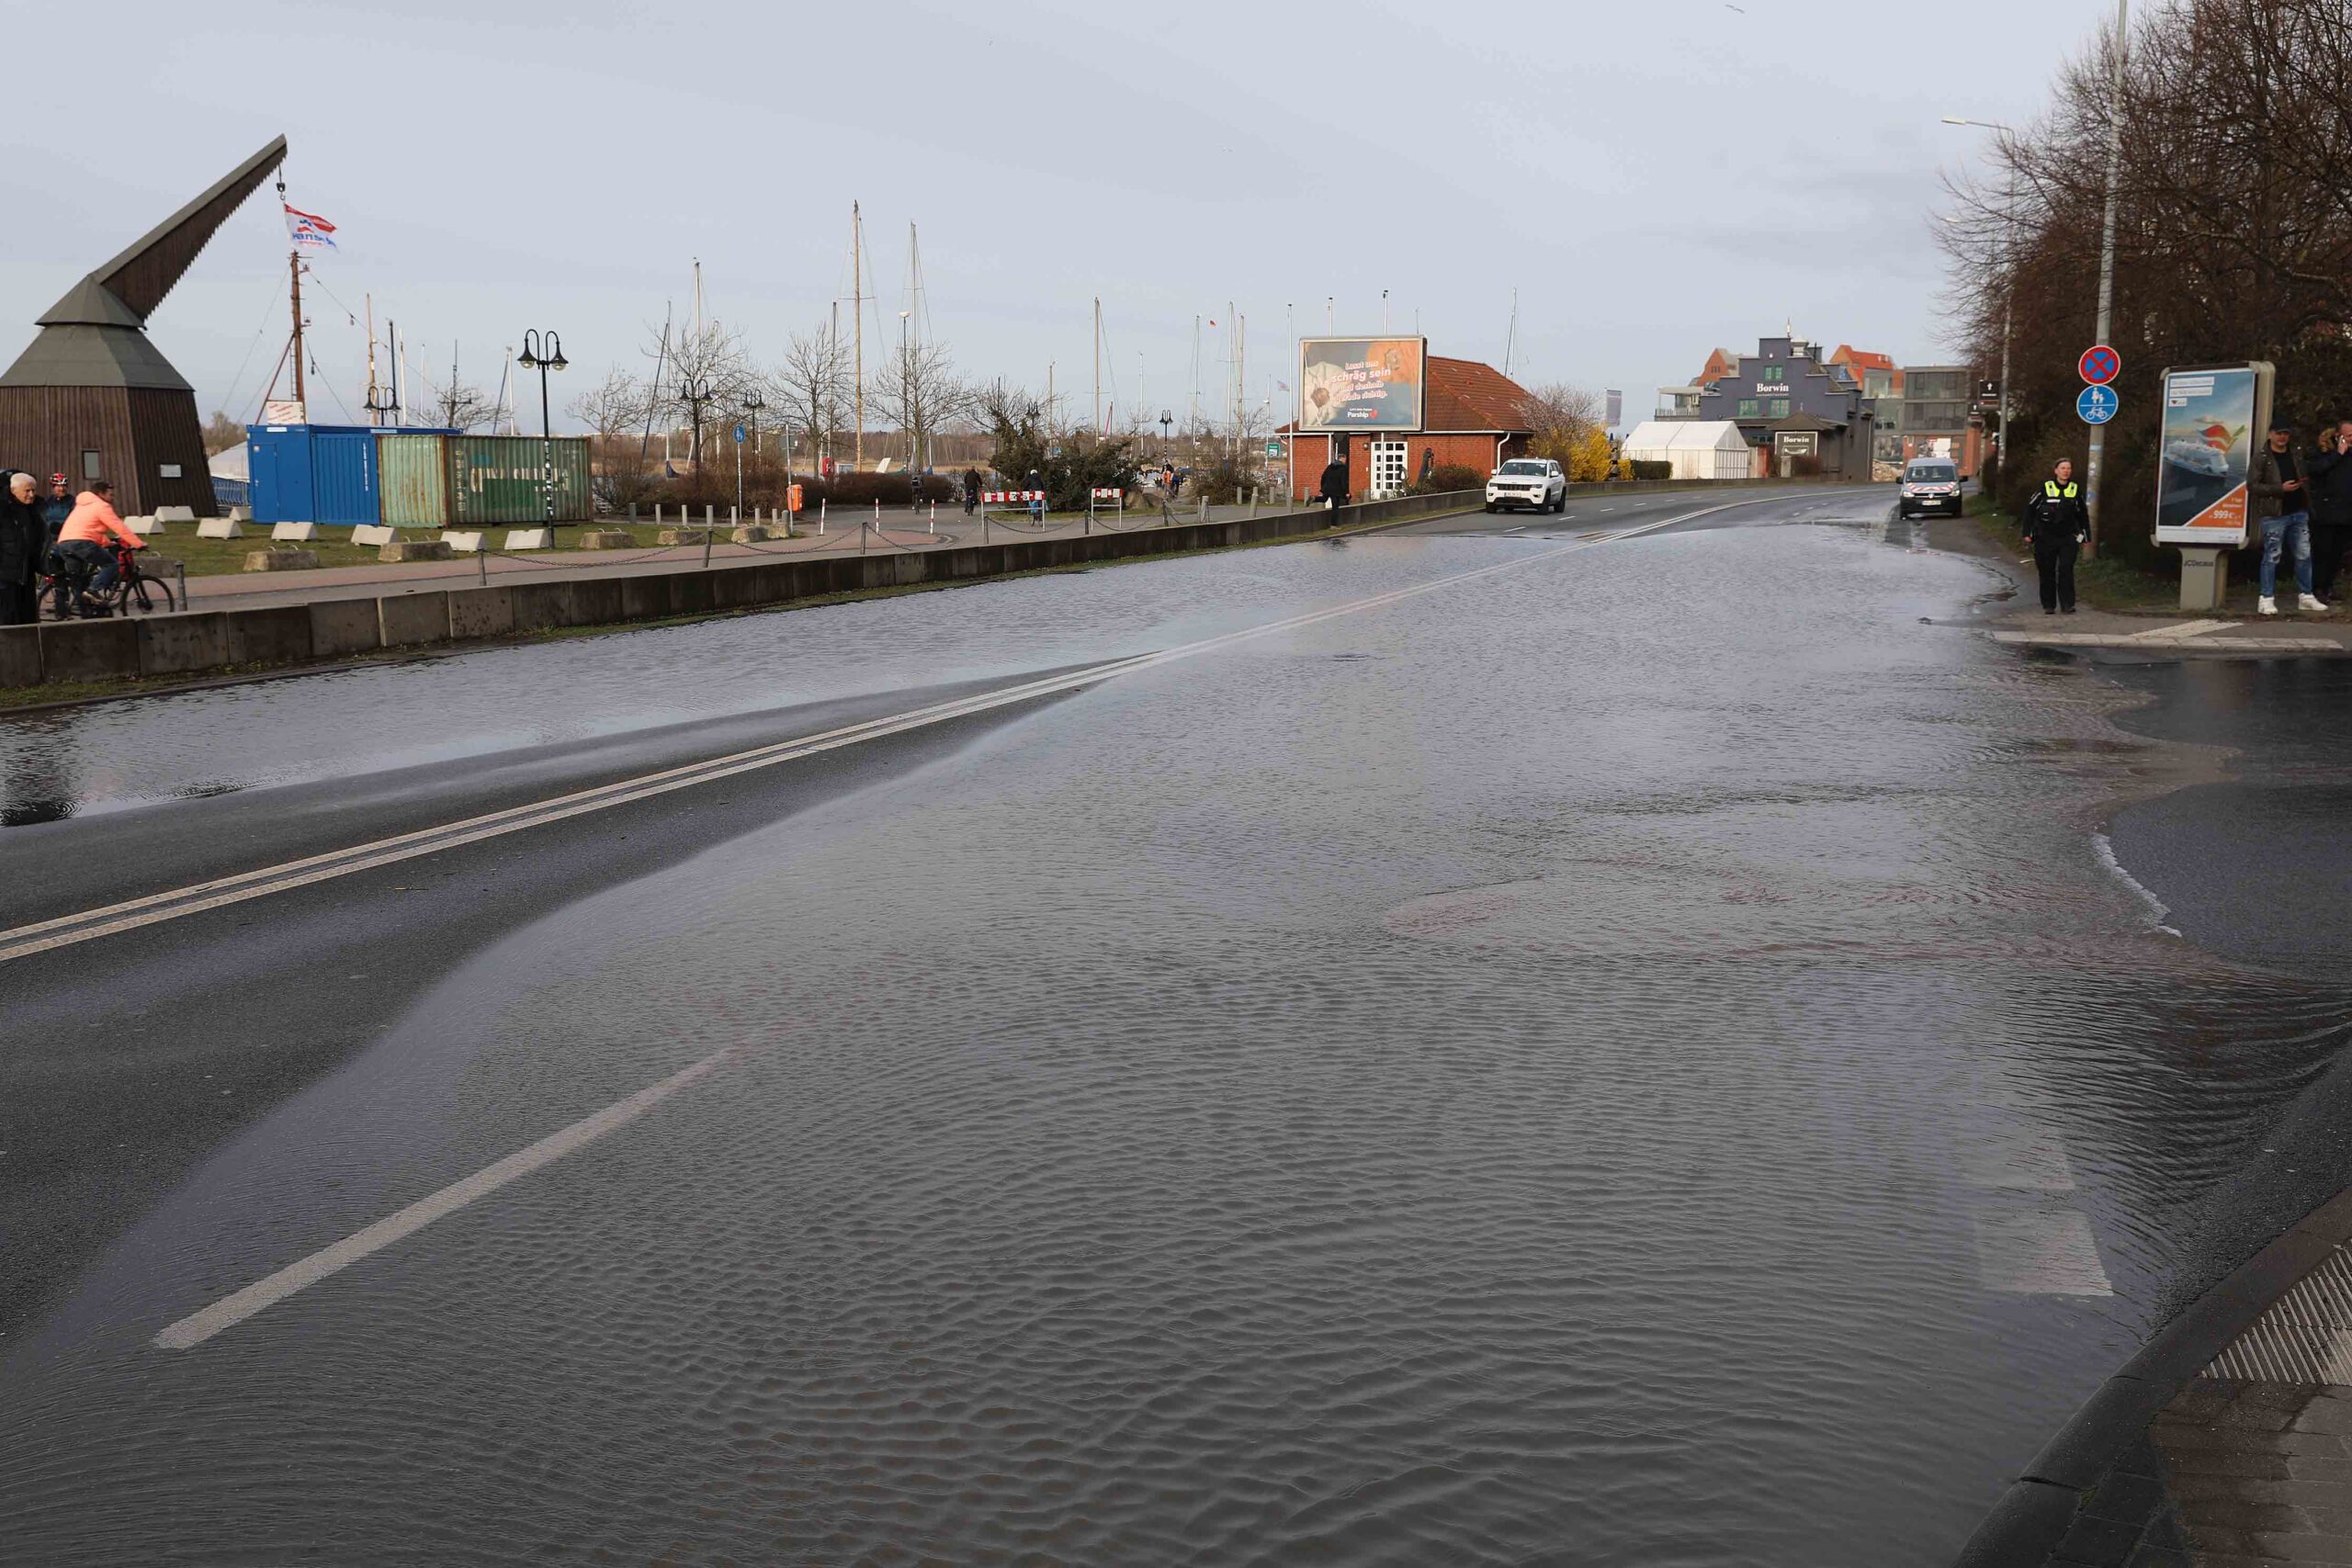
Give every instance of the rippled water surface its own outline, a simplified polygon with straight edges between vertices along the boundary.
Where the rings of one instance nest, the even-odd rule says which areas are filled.
[[[2184,762],[2110,728],[2098,685],[1921,622],[1982,586],[1971,567],[1831,528],[1665,537],[1574,555],[1112,682],[1018,717],[954,755],[548,917],[479,954],[364,1055],[256,1125],[125,1239],[43,1335],[2,1364],[0,1506],[25,1562],[748,1562],[1900,1564],[1943,1562],[2049,1427],[2136,1344],[2185,1213],[2333,1045],[2343,998],[2237,969],[2164,934],[2088,845],[2100,802],[2162,786]],[[1233,556],[490,657],[526,698],[482,697],[457,660],[77,719],[66,764],[96,799],[164,794],[224,726],[240,782],[747,705],[769,684],[801,694],[1041,666],[1170,642],[1551,547],[1520,540],[1398,538]],[[148,1348],[156,1326],[714,1050],[749,1054],[634,1125],[186,1355]],[[582,713],[567,661],[613,677],[612,701]],[[340,731],[322,692],[379,703]]]

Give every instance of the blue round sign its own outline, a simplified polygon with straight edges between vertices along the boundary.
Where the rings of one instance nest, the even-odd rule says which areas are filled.
[[[2077,400],[2077,413],[2083,422],[2092,424],[2104,424],[2114,417],[2120,407],[2120,399],[2110,387],[2094,384],[2084,388]]]
[[[743,444],[747,438],[747,433],[744,425],[738,423],[733,427],[732,435],[733,441],[737,444]]]

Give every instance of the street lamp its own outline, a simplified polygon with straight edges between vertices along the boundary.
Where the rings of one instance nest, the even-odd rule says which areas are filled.
[[[1169,455],[1170,443],[1170,428],[1172,424],[1172,412],[1164,408],[1159,421],[1163,428],[1163,458]]]
[[[522,353],[517,362],[521,368],[539,370],[542,389],[543,463],[542,470],[544,517],[551,544],[556,525],[555,478],[547,374],[551,370],[561,371],[569,363],[563,355],[559,335],[551,330],[546,332],[526,331]]]
[[[1997,470],[2006,479],[2006,467],[2008,451],[2011,349],[2015,278],[2016,184],[2014,164],[2010,164],[2005,210],[2008,238],[2008,254],[2005,258],[2006,271],[2003,333],[1998,415]],[[1943,124],[1992,130],[2006,139],[2014,134],[2011,127],[2000,122],[1984,121],[1954,116],[1943,116]]]
[[[684,373],[678,378],[676,398],[688,407],[690,424],[690,460],[699,465],[703,409],[714,400],[708,377],[692,373]]]
[[[737,519],[741,519],[744,497],[741,457],[744,442],[740,431],[735,439],[735,461],[738,496],[736,506]],[[745,393],[740,404],[741,410],[749,416],[752,427],[756,429],[758,412],[767,405],[755,390]]]

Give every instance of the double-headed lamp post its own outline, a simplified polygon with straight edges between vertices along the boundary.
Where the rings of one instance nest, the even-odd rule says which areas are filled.
[[[2003,331],[1998,412],[1999,433],[1997,448],[1998,468],[2006,481],[2006,467],[2009,450],[2010,367],[2016,259],[2015,247],[2015,179],[2012,168],[2005,209],[2009,240],[2004,264],[2006,271]],[[2004,123],[1977,120],[1961,117],[1944,116],[1943,124],[1992,130],[2006,139],[2014,132]]]
[[[757,427],[757,415],[766,405],[756,390],[745,393],[740,404],[741,410],[747,417],[754,432]],[[741,519],[744,497],[741,457],[744,441],[738,438],[735,442],[737,491],[736,516]]]
[[[562,353],[560,336],[553,331],[528,330],[524,333],[523,351],[516,363],[524,369],[538,369],[542,389],[543,461],[542,468],[544,519],[552,537],[556,513],[555,474],[552,454],[551,425],[547,373],[564,369],[569,364]]]

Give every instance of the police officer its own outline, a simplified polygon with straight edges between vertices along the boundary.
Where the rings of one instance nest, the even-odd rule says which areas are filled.
[[[2061,459],[2025,508],[2024,530],[2033,550],[2039,579],[2040,597],[2045,614],[2075,613],[2075,563],[2088,527],[2086,505],[2075,480],[2072,459]]]

